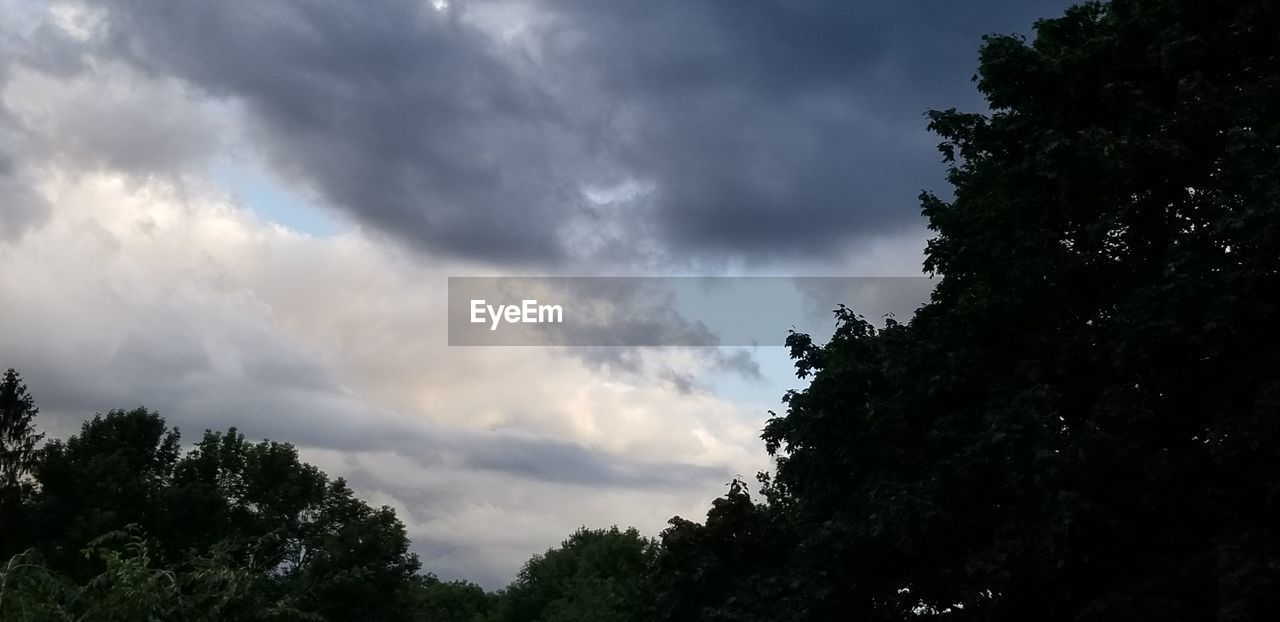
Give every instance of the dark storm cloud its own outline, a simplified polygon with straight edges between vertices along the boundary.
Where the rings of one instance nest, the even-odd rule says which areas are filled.
[[[1028,29],[1035,8],[932,2],[798,2],[694,3],[674,1],[655,3],[619,3],[606,12],[590,1],[573,3],[588,42],[565,62],[587,58],[602,77],[604,91],[637,112],[639,130],[620,157],[626,168],[656,181],[656,214],[667,243],[677,248],[724,252],[729,255],[821,254],[848,240],[889,230],[918,219],[916,196],[921,188],[938,185],[941,168],[924,127],[924,110],[977,103],[970,93],[979,35],[991,30]]]
[[[179,76],[212,94],[240,100],[250,112],[251,131],[280,170],[317,189],[336,207],[350,211],[362,221],[446,253],[461,255],[486,247],[498,258],[554,257],[559,253],[549,211],[564,203],[562,161],[548,157],[547,150],[569,155],[573,148],[557,149],[556,111],[534,85],[516,75],[489,52],[490,43],[479,33],[420,3],[386,2],[374,9],[359,2],[111,2],[105,51],[151,71]]]
[[[977,105],[970,83],[979,35],[992,31],[1026,30],[1034,17],[1056,13],[1062,2],[919,3],[541,2],[528,7],[533,19],[510,45],[471,18],[494,7],[468,2],[438,12],[425,2],[224,2],[107,0],[107,30],[97,49],[155,72],[184,78],[209,94],[244,102],[255,136],[276,167],[363,222],[436,253],[488,261],[563,264],[572,259],[592,259],[591,267],[626,262],[821,257],[847,243],[917,223],[915,196],[922,187],[940,187],[940,170],[921,116],[926,108]]]

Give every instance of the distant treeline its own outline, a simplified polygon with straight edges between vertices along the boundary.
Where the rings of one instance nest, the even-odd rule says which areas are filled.
[[[15,373],[5,377],[2,409],[3,547],[10,560],[0,579],[0,618],[8,620],[244,619],[548,621],[1265,620],[1280,612],[1280,99],[1280,3],[1263,1],[1119,0],[1077,7],[1037,24],[1034,42],[1010,35],[985,38],[976,82],[991,107],[987,114],[929,113],[955,193],[921,198],[932,232],[924,267],[939,280],[931,299],[906,322],[877,327],[841,307],[834,336],[823,346],[797,333],[788,342],[805,389],[786,395],[786,413],[768,418],[762,437],[777,466],[753,485],[735,481],[700,524],[676,517],[655,541],[629,530],[582,531],[527,564],[509,587],[495,594],[422,575],[398,519],[355,498],[347,486],[300,462],[292,446],[211,432],[186,453],[159,415],[141,409],[95,417],[75,437],[41,444],[29,427],[34,408]]]
[[[573,620],[614,619],[652,608],[647,576],[659,547],[633,530],[580,530],[560,547],[530,561],[512,586],[495,595],[467,582],[445,582],[421,573],[402,524],[389,507],[373,508],[355,497],[346,484],[299,460],[295,447],[279,442],[249,442],[233,428],[224,433],[208,431],[192,449],[183,451],[177,430],[146,408],[112,411],[85,422],[76,436],[44,442],[34,426],[38,408],[17,372],[10,369],[0,382],[0,553],[7,562],[0,570],[0,619],[19,621],[70,620],[349,620],[462,621],[556,619]]]

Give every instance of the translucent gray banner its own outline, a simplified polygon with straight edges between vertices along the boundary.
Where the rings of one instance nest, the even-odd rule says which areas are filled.
[[[887,315],[905,322],[928,298],[934,282],[924,277],[450,277],[448,285],[448,339],[450,346],[781,346],[792,327],[824,341],[834,327],[833,310],[842,303],[878,326]]]

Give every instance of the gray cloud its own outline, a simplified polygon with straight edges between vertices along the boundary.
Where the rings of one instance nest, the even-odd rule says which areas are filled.
[[[26,173],[4,149],[3,138],[0,138],[0,195],[3,206],[0,210],[0,241],[16,238],[45,217],[48,212],[48,204],[39,194],[32,189]],[[0,114],[0,123],[4,117]]]
[[[694,481],[722,478],[727,469],[675,463],[651,463],[623,460],[568,442],[536,437],[524,437],[491,432],[486,437],[469,439],[476,442],[468,444],[466,466],[495,471],[532,479],[592,486],[622,486],[643,488],[684,486]]]
[[[108,10],[105,33],[91,48],[156,73],[180,77],[211,95],[245,103],[259,144],[277,168],[363,222],[435,253],[489,261],[596,267],[630,262],[743,261],[822,256],[860,239],[900,229],[918,220],[914,196],[921,187],[938,185],[940,172],[920,115],[927,108],[976,103],[966,78],[973,68],[978,35],[991,30],[1025,29],[1033,16],[1053,13],[1062,2],[989,4],[979,7],[949,3],[655,3],[530,2],[521,24],[490,16],[493,4],[461,2],[442,12],[416,0],[379,3],[378,9],[337,1],[271,3],[124,0],[99,3]]]
[[[341,2],[218,3],[168,2],[115,3],[110,8],[107,32],[98,51],[160,74],[180,76],[214,96],[233,98],[246,106],[261,147],[282,172],[321,191],[333,206],[353,212],[361,221],[443,253],[517,260],[560,256],[553,217],[576,199],[565,183],[576,165],[574,138],[546,93],[498,61],[484,35],[419,2],[387,2],[374,12],[361,5]]]
[[[544,434],[512,429],[480,430],[437,424],[426,418],[406,416],[371,405],[342,389],[338,378],[271,326],[239,312],[196,314],[180,307],[144,310],[132,320],[139,329],[123,332],[106,360],[87,360],[80,364],[50,359],[22,339],[0,339],[8,354],[16,358],[31,386],[38,387],[41,406],[70,425],[72,418],[141,402],[167,416],[171,424],[183,428],[190,442],[204,426],[238,427],[251,437],[287,440],[299,445],[345,452],[392,451],[425,467],[443,466],[493,472],[511,478],[598,488],[670,488],[723,475],[726,470],[682,463],[634,460]],[[189,324],[197,321],[207,329],[202,332]]]
[[[26,159],[19,156],[21,135],[16,129],[19,124],[0,98],[0,198],[0,242],[16,238],[45,217],[48,212],[48,204],[32,187]],[[8,82],[11,62],[17,52],[13,43],[0,42],[0,88]],[[0,36],[9,41],[9,36],[13,35],[9,28],[0,25]]]

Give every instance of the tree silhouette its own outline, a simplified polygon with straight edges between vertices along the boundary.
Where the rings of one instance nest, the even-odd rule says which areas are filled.
[[[31,471],[39,490],[22,500],[22,521],[14,531],[15,547],[24,553],[10,558],[12,569],[3,575],[10,603],[29,601],[49,610],[99,619],[134,619],[133,606],[148,607],[160,619],[193,619],[219,611],[217,619],[305,619],[328,620],[414,620],[421,595],[418,558],[410,552],[406,529],[389,507],[374,508],[357,498],[342,479],[331,479],[318,469],[301,461],[293,445],[268,441],[249,443],[234,428],[225,433],[208,432],[192,450],[183,452],[178,431],[156,413],[141,407],[131,410],[115,410],[85,422],[76,436],[52,441],[39,453]],[[89,602],[106,609],[84,613]]]
[[[33,419],[39,413],[32,397],[16,371],[10,367],[3,375],[0,385],[0,488],[17,490],[28,476],[35,463],[38,445],[45,435],[34,430]]]
[[[493,618],[506,622],[605,620],[618,622],[652,620],[653,597],[651,591],[649,573],[655,551],[653,543],[634,529],[621,530],[613,528],[599,530],[579,529],[559,546],[529,560],[503,595]]]
[[[789,341],[800,376],[813,378],[809,387],[788,397],[788,411],[770,421],[763,437],[779,459],[775,483],[802,539],[789,565],[811,599],[809,618],[912,619],[921,615],[960,619],[1256,619],[1280,608],[1280,495],[1280,362],[1275,293],[1280,290],[1280,10],[1275,2],[1120,1],[1070,8],[1063,17],[1038,22],[1034,42],[1004,35],[985,39],[977,81],[992,113],[931,112],[955,192],[952,200],[926,194],[922,201],[933,232],[925,267],[941,278],[932,298],[905,326],[890,322],[882,331],[842,308],[837,334],[825,346],[796,334]]]
[[[30,475],[38,457],[37,447],[44,435],[35,431],[33,421],[38,412],[33,399],[18,373],[10,367],[3,375],[0,385],[0,555],[12,554],[19,544],[13,540],[21,519],[23,498],[30,492]]]

